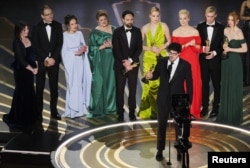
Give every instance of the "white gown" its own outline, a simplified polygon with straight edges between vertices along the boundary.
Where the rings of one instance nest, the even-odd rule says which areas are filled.
[[[67,86],[66,94],[65,113],[61,116],[72,118],[83,116],[88,113],[89,101],[90,100],[91,82],[92,76],[89,63],[88,57],[86,52],[81,56],[75,56],[75,52],[83,45],[85,45],[85,40],[84,40],[82,32],[78,31],[75,33],[71,34],[67,32],[63,32],[63,45],[61,55],[62,53],[62,59],[65,69],[66,84]]]

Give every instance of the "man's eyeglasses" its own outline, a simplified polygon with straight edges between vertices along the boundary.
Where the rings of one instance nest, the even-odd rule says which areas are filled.
[[[43,14],[43,16],[49,16],[53,15],[53,11],[52,13]]]
[[[169,55],[174,56],[178,55],[178,53],[168,52]]]

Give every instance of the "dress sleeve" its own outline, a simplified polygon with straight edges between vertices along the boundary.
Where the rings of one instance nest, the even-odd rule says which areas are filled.
[[[198,47],[200,48],[195,47],[195,48],[199,54],[200,53],[202,52],[201,42],[201,38],[202,37],[198,36],[193,37],[195,38],[195,44],[200,46]]]
[[[171,41],[172,42],[178,42],[178,39],[174,36],[172,36]]]
[[[96,41],[96,33],[93,32],[95,31],[92,31],[89,36],[88,42],[89,46],[89,50],[88,55],[89,60],[92,73],[93,71],[94,73],[95,64],[99,64],[98,63],[100,60],[100,55],[99,46]]]
[[[201,45],[201,40],[200,36],[195,36],[195,40],[197,45]]]
[[[241,45],[242,44],[247,42],[245,41],[247,40],[244,39],[240,40]]]
[[[81,46],[86,45],[84,37],[82,32],[79,31],[80,37],[80,47],[83,47]]]
[[[65,32],[63,35],[63,43],[61,53],[63,64],[65,68],[65,71],[68,73],[70,73],[72,69],[73,63],[73,58],[75,55],[73,51],[71,50],[70,49],[69,45],[67,45],[73,42],[71,41],[70,40],[67,34]]]
[[[159,78],[160,76],[161,69],[163,68],[165,61],[165,57],[164,59],[160,59],[157,63],[155,68],[153,72],[153,76],[151,80],[155,80]]]
[[[21,66],[25,68],[26,67],[28,66],[28,62],[24,59],[25,57],[26,51],[25,53],[25,48],[22,43],[22,42],[15,39],[13,42],[13,50],[15,54],[15,57],[17,61]]]

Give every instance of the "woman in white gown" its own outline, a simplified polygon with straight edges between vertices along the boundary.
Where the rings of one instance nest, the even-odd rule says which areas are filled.
[[[64,17],[66,28],[66,30],[63,34],[62,58],[65,69],[66,84],[67,86],[66,94],[65,113],[61,116],[72,118],[83,116],[88,113],[88,109],[90,96],[91,84],[91,72],[87,55],[88,48],[87,48],[82,32],[78,31],[78,27],[77,18],[73,15],[67,15]]]

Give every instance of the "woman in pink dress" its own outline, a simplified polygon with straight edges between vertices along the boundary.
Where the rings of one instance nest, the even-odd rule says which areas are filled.
[[[199,34],[199,32],[194,28],[189,25],[190,17],[189,11],[185,9],[183,9],[179,11],[179,17],[180,27],[179,27],[173,31],[172,36],[172,42],[177,42],[181,44],[182,46],[182,51],[180,55],[181,58],[185,60],[191,64],[192,75],[193,81],[193,94],[191,106],[190,111],[193,117],[197,119],[201,118],[200,117],[201,97],[201,77],[199,61],[198,55],[199,55],[201,40]]]

